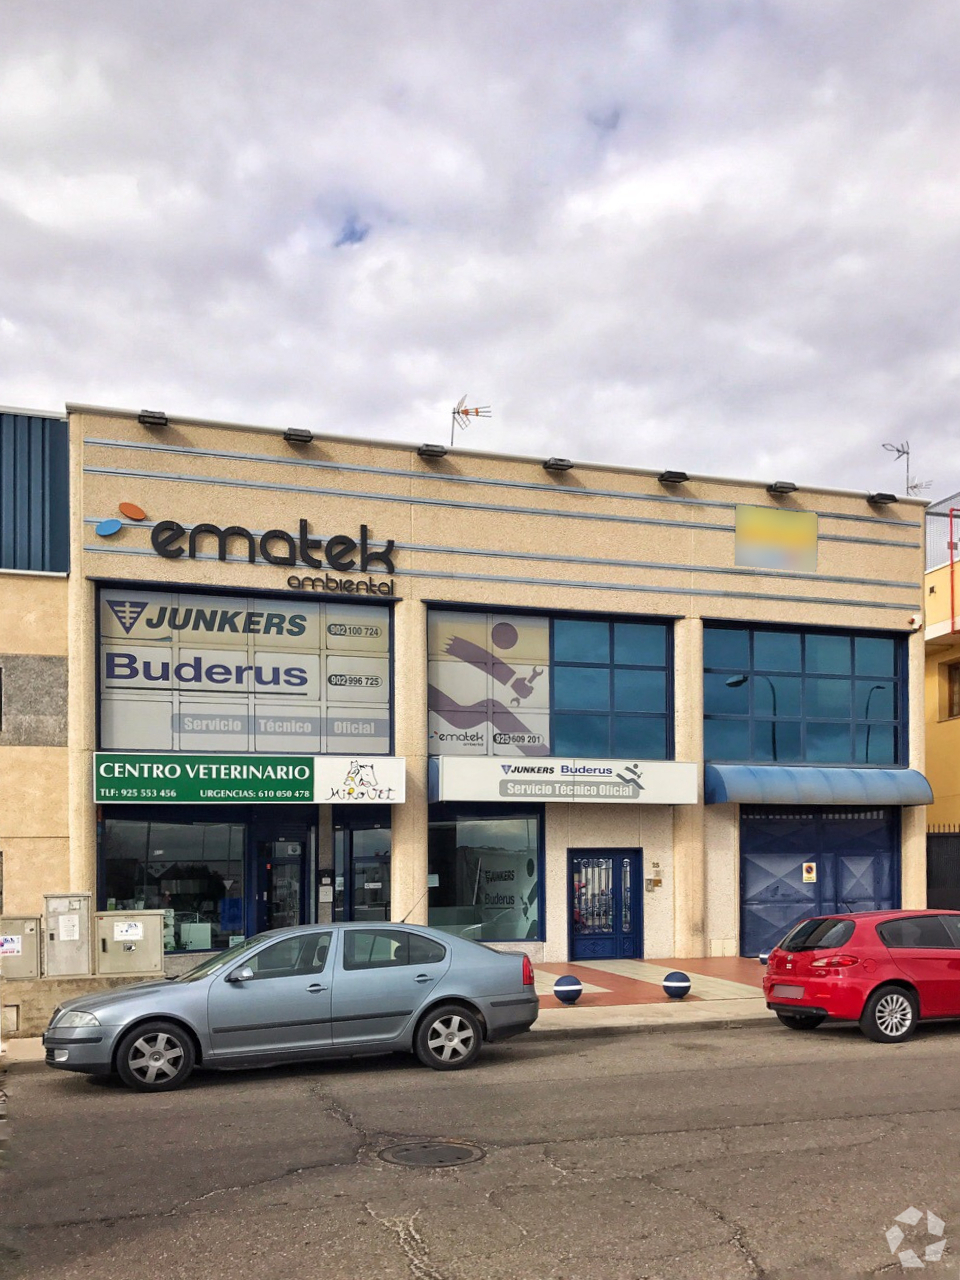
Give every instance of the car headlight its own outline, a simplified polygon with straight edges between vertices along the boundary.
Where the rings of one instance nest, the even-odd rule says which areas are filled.
[[[74,1027],[91,1027],[100,1026],[98,1019],[91,1013],[80,1011],[68,1011],[60,1016],[56,1023],[57,1028]]]

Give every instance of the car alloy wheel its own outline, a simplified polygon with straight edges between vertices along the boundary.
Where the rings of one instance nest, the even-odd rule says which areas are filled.
[[[914,993],[898,986],[887,986],[876,990],[867,1001],[860,1019],[860,1028],[867,1037],[879,1043],[891,1043],[905,1041],[916,1029],[919,1013],[917,999]]]
[[[178,1088],[192,1072],[195,1059],[193,1045],[187,1033],[175,1023],[157,1021],[135,1029],[126,1036],[119,1047],[117,1062],[118,1071],[124,1083],[138,1091],[164,1091]]]
[[[442,1007],[427,1015],[417,1033],[415,1046],[418,1057],[427,1065],[440,1070],[458,1069],[469,1065],[479,1053],[482,1043],[482,1030],[476,1017],[463,1007]]]
[[[452,1014],[434,1021],[428,1032],[427,1042],[431,1052],[443,1062],[458,1061],[468,1055],[473,1045],[475,1038],[474,1032],[462,1015]]]
[[[875,1018],[878,1026],[886,1035],[899,1038],[907,1031],[913,1020],[913,1010],[907,998],[901,992],[890,992],[881,998],[876,1007]]]

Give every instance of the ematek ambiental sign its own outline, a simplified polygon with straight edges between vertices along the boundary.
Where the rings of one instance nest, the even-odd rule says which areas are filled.
[[[388,804],[404,802],[405,794],[405,759],[393,757],[355,757],[235,755],[99,752],[94,756],[94,797],[97,804],[122,803],[309,803]]]

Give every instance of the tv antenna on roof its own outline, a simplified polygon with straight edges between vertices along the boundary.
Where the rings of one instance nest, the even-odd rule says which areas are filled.
[[[484,418],[491,418],[491,406],[484,406],[469,408],[464,405],[468,396],[464,395],[452,411],[451,434],[451,447],[453,446],[455,427],[459,426],[462,430],[469,426],[469,417]]]
[[[894,453],[897,459],[905,457],[905,493],[909,496],[916,496],[919,492],[931,488],[932,481],[919,481],[916,476],[911,477],[910,470],[910,446],[908,440],[899,444],[885,443],[881,446],[886,450]]]

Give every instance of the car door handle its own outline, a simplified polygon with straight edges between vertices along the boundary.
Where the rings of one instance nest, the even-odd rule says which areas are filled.
[[[421,974],[416,976],[415,980],[418,984],[422,984],[427,983],[433,980],[431,976],[425,974]]]
[[[325,985],[315,983],[310,985],[306,989],[307,991],[313,993],[318,993],[328,990]]]

